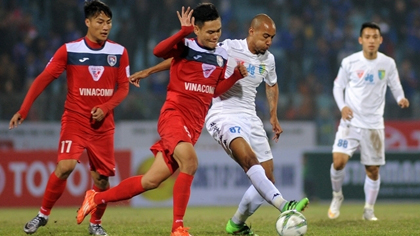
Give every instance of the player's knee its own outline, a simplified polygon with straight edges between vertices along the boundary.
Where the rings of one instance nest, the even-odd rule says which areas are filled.
[[[346,165],[348,159],[348,155],[340,153],[334,153],[333,156],[333,166],[335,170],[343,170]]]
[[[185,163],[181,166],[180,167],[180,171],[184,173],[186,173],[190,175],[194,175],[198,167],[198,162],[193,162],[191,163]]]
[[[340,170],[344,169],[345,165],[345,163],[343,162],[334,162],[333,166],[335,170],[339,171]]]
[[[59,163],[56,167],[55,172],[54,172],[57,177],[61,179],[67,179],[68,177],[72,172],[74,170],[75,166],[67,163],[63,163],[59,162]]]
[[[97,186],[99,189],[103,190],[106,190],[108,187],[109,183],[108,178],[102,178],[100,179],[94,179],[94,183],[96,187]]]
[[[369,178],[373,180],[377,180],[379,177],[379,166],[366,166],[366,173]]]

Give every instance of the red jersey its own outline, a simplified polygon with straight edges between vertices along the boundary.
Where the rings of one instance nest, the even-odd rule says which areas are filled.
[[[92,42],[84,38],[65,44],[58,49],[41,75],[34,81],[41,80],[42,84],[34,82],[19,112],[24,118],[35,99],[54,78],[58,78],[66,69],[67,75],[67,86],[68,90],[65,105],[65,111],[61,121],[76,121],[81,125],[95,132],[106,132],[115,128],[113,113],[113,109],[124,99],[128,92],[129,61],[126,49],[122,46],[109,40],[106,41],[102,46]],[[96,124],[91,122],[91,111],[93,107],[100,107],[106,115],[104,119]],[[46,72],[51,76],[49,77],[42,76]]]
[[[165,103],[161,109],[161,113],[168,109],[178,109],[186,116],[186,120],[194,127],[201,130],[204,123],[204,119],[207,113],[216,89],[217,84],[224,79],[227,59],[227,53],[224,48],[218,47],[212,50],[201,47],[195,39],[182,39],[168,51],[165,47],[170,45],[158,45],[155,49],[155,53],[159,54],[160,50],[167,51],[162,57],[166,58],[173,57],[170,72],[170,79],[167,91],[167,97]],[[190,34],[185,26],[179,33],[182,36]],[[169,40],[177,41],[176,36],[169,38]]]

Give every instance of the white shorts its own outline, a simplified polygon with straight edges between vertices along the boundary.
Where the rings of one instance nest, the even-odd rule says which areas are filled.
[[[349,125],[344,124],[340,124],[336,133],[335,139],[332,152],[345,153],[351,157],[360,145],[361,164],[370,166],[371,165],[385,165],[385,143],[384,141],[385,137],[384,133],[384,129],[370,129],[360,128]]]
[[[232,157],[232,153],[229,147],[232,140],[239,137],[244,138],[254,151],[260,163],[269,160],[273,158],[271,150],[263,124],[260,118],[256,115],[242,114],[211,114],[206,117],[206,128],[209,133],[224,149],[228,155]]]

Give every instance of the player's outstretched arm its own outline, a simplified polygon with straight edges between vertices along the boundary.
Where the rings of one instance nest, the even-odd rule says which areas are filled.
[[[242,63],[238,62],[238,65],[235,67],[234,72],[230,77],[223,80],[217,84],[213,97],[217,97],[219,96],[231,88],[238,80],[248,76],[248,73],[246,68]]]
[[[163,61],[156,65],[143,70],[139,71],[135,73],[129,77],[129,82],[135,86],[138,87],[140,87],[140,80],[145,78],[155,73],[166,70],[169,70],[171,64],[172,58],[170,58]]]

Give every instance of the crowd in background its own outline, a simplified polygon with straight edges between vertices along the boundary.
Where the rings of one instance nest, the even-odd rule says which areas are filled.
[[[277,34],[270,49],[276,59],[278,81],[280,92],[278,112],[279,120],[307,120],[316,122],[318,129],[318,143],[330,146],[340,114],[332,95],[332,87],[342,59],[354,52],[362,50],[358,40],[361,23],[372,20],[381,26],[384,41],[379,50],[395,59],[405,94],[411,103],[410,109],[400,110],[389,91],[385,111],[385,119],[400,119],[407,120],[420,118],[420,0],[219,0],[212,1],[218,8],[222,18],[223,29],[221,38],[246,38],[250,20],[258,13],[267,13],[277,24]],[[64,43],[83,37],[86,32],[83,9],[84,0],[0,0],[0,120],[9,120],[18,109],[31,83],[43,69],[58,48]],[[152,54],[153,47],[160,41],[178,30],[180,25],[175,12],[183,6],[194,6],[203,1],[191,0],[102,0],[113,9],[113,27],[109,38],[125,46],[130,54],[131,74],[161,61]],[[142,81],[140,88],[130,87],[130,93],[123,103],[115,110],[116,120],[156,120],[164,100],[169,77],[167,72],[160,72]],[[65,73],[59,78],[53,82],[34,104],[27,119],[45,121],[60,121],[66,93]],[[264,86],[260,86],[256,102],[258,113],[265,121],[269,117],[268,106],[265,95]]]

